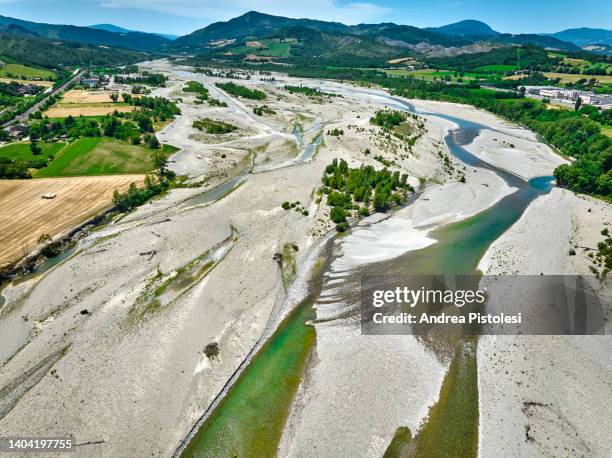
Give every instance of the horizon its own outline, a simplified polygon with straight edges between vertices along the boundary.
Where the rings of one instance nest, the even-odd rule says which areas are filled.
[[[556,6],[552,1],[546,0],[535,5],[525,0],[518,0],[509,5],[504,2],[486,2],[482,0],[436,0],[429,2],[419,0],[408,6],[394,0],[379,0],[368,2],[352,2],[328,0],[316,0],[307,6],[289,5],[276,0],[255,2],[251,0],[231,0],[225,3],[223,9],[217,8],[212,1],[184,0],[178,5],[162,0],[85,0],[59,0],[52,2],[44,0],[0,0],[0,14],[28,21],[81,26],[90,26],[100,24],[110,24],[130,30],[183,36],[216,22],[229,20],[252,11],[273,15],[293,18],[314,19],[348,24],[392,22],[397,24],[415,26],[420,28],[437,27],[465,20],[477,20],[485,23],[500,33],[553,33],[575,28],[587,28],[610,29],[607,18],[612,17],[612,3],[598,0],[574,1],[562,7],[564,14],[555,15],[545,14]]]

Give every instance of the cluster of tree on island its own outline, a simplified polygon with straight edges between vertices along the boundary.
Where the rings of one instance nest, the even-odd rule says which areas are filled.
[[[346,161],[334,159],[326,168],[323,175],[320,193],[327,195],[327,205],[331,207],[330,218],[335,223],[337,231],[342,232],[349,228],[347,218],[368,216],[371,211],[385,212],[395,205],[400,205],[409,192],[415,191],[407,181],[408,176],[397,171],[392,172],[387,169],[377,170],[373,166],[363,165],[358,168],[350,168]]]

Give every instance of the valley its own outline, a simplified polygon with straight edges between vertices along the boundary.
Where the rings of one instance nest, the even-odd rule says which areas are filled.
[[[484,344],[506,353],[519,338],[480,339],[468,377],[448,379],[453,359],[411,336],[361,336],[341,290],[353,288],[360,269],[420,264],[423,271],[485,269],[491,272],[589,272],[589,257],[568,255],[571,246],[594,246],[602,236],[596,231],[611,219],[610,206],[560,189],[539,189],[527,183],[535,177],[547,177],[563,160],[529,131],[477,109],[453,103],[402,99],[383,90],[327,81],[246,72],[235,84],[264,94],[264,101],[234,96],[217,86],[228,79],[210,76],[160,60],[143,63],[141,68],[168,76],[167,85],[151,93],[177,101],[181,113],[158,133],[160,142],[180,148],[168,161],[168,168],[187,177],[194,186],[177,188],[81,237],[71,255],[44,273],[4,287],[0,323],[4,339],[0,386],[32,386],[26,391],[7,391],[3,394],[0,427],[22,435],[71,431],[79,438],[81,456],[122,456],[149,453],[220,456],[273,454],[277,446],[281,456],[352,453],[384,454],[394,438],[399,427],[408,428],[417,448],[427,451],[438,429],[470,426],[471,443],[484,447],[523,433],[523,413],[511,406],[512,417],[501,430],[490,407],[492,392],[484,388],[501,382],[488,353],[481,353]],[[405,172],[416,192],[408,205],[360,219],[351,213],[352,230],[345,236],[337,236],[324,195],[316,193],[324,170],[335,159],[343,159],[351,166],[370,165]],[[424,131],[410,146],[369,121],[381,110],[413,112]],[[479,388],[469,424],[444,426],[454,402],[437,404],[442,386]],[[604,450],[594,412],[570,425],[590,450]],[[237,127],[229,133],[205,133],[192,126],[203,118]],[[521,342],[528,350],[543,345],[571,345],[571,338],[542,338]],[[22,375],[51,356],[57,354],[52,373],[43,371],[28,381]],[[198,93],[183,91],[194,80],[207,90],[207,98],[225,102],[226,107],[198,101]],[[591,375],[571,381],[608,397],[607,388]],[[575,354],[562,362],[583,375],[592,360]],[[551,247],[541,268],[529,260],[532,246]],[[519,228],[535,218],[554,229],[525,233]],[[528,416],[534,427],[550,431],[551,419]],[[505,370],[521,379],[521,362],[509,360]],[[288,91],[284,87],[310,87],[328,96]],[[523,443],[527,454],[549,442]],[[556,381],[565,380],[563,365],[554,368]],[[235,411],[243,402],[253,402],[253,410]],[[265,104],[269,110],[259,116],[253,109]],[[508,257],[503,244],[519,247]],[[538,403],[545,393],[534,391],[531,399]],[[93,418],[89,412],[96,406],[104,406]],[[299,204],[285,209],[284,201]],[[548,369],[537,374],[545,381]]]
[[[36,438],[67,438],[76,457],[382,457],[386,458],[608,456],[610,447],[612,268],[612,31],[598,27],[608,7],[525,5],[430,4],[422,8],[386,2],[265,5],[267,12],[244,11],[245,3],[216,5],[193,2],[84,2],[74,11],[62,2],[3,2],[0,21],[0,450],[17,457],[33,448]],[[454,325],[472,314],[492,320]],[[58,450],[35,450],[58,457]]]

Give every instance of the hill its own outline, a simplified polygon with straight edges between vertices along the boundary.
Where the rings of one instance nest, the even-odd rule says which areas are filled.
[[[579,51],[581,48],[575,44],[564,41],[554,37],[534,34],[502,34],[494,38],[494,41],[498,43],[516,45],[533,45],[548,49],[571,51]]]
[[[270,15],[251,11],[243,15],[225,22],[218,22],[179,38],[173,42],[172,49],[182,51],[190,51],[218,45],[221,40],[240,40],[266,38],[277,34],[283,30],[294,28],[308,29],[337,36],[369,37],[366,40],[382,37],[410,44],[425,42],[432,44],[447,46],[464,43],[463,42],[437,33],[409,26],[390,23],[374,24],[361,24],[354,26],[348,26],[341,23],[307,19],[296,19]]]
[[[135,32],[129,31],[125,33],[117,33],[106,30],[68,25],[58,25],[32,22],[3,16],[0,16],[0,25],[5,27],[13,25],[29,31],[43,38],[64,40],[82,43],[92,45],[101,45],[126,48],[134,50],[145,51],[158,51],[168,45],[171,41],[158,35],[140,32]]]
[[[425,29],[446,35],[454,36],[475,37],[494,37],[500,35],[500,33],[494,30],[486,23],[476,20],[465,20],[439,27]]]
[[[51,68],[60,68],[64,66],[109,65],[119,65],[137,62],[146,58],[144,54],[126,49],[95,46],[68,41],[51,40],[35,36],[19,35],[7,32],[0,28],[0,54],[20,63]]]
[[[603,45],[612,46],[612,30],[589,28],[583,28],[569,29],[548,35],[564,41],[570,42],[578,46],[582,47],[590,45]]]
[[[140,32],[127,29],[111,24],[96,24],[87,27],[100,30],[105,30],[109,32],[126,34],[127,33],[132,33],[136,32],[141,33],[146,33],[144,32]],[[152,34],[165,38],[169,40],[175,40],[179,35],[156,33],[153,32]]]

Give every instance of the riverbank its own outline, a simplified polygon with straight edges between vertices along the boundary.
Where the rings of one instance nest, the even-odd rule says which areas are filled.
[[[495,453],[509,453],[525,455],[573,455],[606,456],[608,452],[610,423],[609,411],[612,394],[609,378],[612,365],[610,336],[483,336],[480,341],[478,354],[480,406],[480,455],[485,456]],[[612,209],[609,204],[590,197],[577,195],[562,189],[554,189],[550,194],[538,198],[512,228],[490,246],[479,267],[487,274],[554,275],[559,274],[586,275],[601,297],[607,319],[606,332],[610,333],[610,316],[612,312],[612,287],[609,279],[603,283],[593,278],[590,268],[594,264],[588,255],[603,238],[600,231],[612,222]],[[496,303],[491,306],[511,309],[512,304]],[[513,289],[513,295],[522,293]]]

